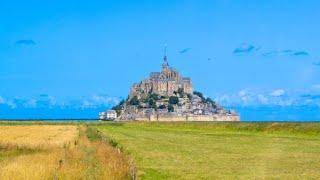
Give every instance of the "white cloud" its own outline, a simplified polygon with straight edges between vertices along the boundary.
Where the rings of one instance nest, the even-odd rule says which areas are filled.
[[[80,107],[85,108],[93,107],[94,105],[95,104],[87,100],[85,100],[82,102],[82,106]]]
[[[311,105],[309,104],[315,105],[319,104],[316,100],[320,99],[318,96],[314,96],[317,97],[307,101],[306,102],[306,97],[304,97],[300,94],[304,92],[300,91],[291,90],[293,91],[287,91],[283,89],[276,89],[272,91],[269,91],[261,89],[250,89],[246,88],[236,93],[220,95],[215,98],[215,101],[224,106],[257,106],[262,105],[279,106],[302,105]]]
[[[83,100],[82,103],[81,107],[84,108],[94,107],[101,106],[105,106],[118,104],[120,101],[120,99],[116,97],[112,97],[100,95],[93,95],[93,96]]]
[[[270,95],[275,97],[279,97],[284,95],[285,94],[285,90],[281,89],[276,89],[278,90],[274,90],[273,93],[272,91]]]
[[[9,100],[4,98],[0,96],[0,104],[3,104],[8,106],[13,109],[17,108],[17,104],[12,100]]]
[[[248,94],[248,90],[246,89],[244,89],[240,91],[239,90],[238,95],[241,97],[246,96]]]
[[[51,106],[53,106],[57,104],[57,101],[55,97],[53,96],[48,96],[48,99]]]
[[[267,104],[269,101],[267,97],[261,94],[260,93],[257,97],[260,103],[261,102],[263,104]]]
[[[320,84],[316,84],[311,87],[314,89],[320,90]]]
[[[27,101],[24,105],[24,107],[30,108],[34,108],[37,107],[37,100],[33,99],[31,99],[27,100]]]
[[[18,108],[17,107],[17,106],[15,102],[11,100],[7,100],[9,101],[6,101],[6,105],[7,105],[12,109]]]
[[[5,99],[4,98],[0,96],[0,104],[4,104],[5,103]]]
[[[231,96],[224,94],[226,95],[219,96],[215,98],[214,97],[214,101],[218,102],[223,105],[229,106],[233,104],[234,102],[234,98],[230,97]]]

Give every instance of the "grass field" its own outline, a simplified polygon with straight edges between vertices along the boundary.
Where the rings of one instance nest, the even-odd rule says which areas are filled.
[[[121,148],[133,158],[138,169],[139,178],[144,179],[320,179],[320,124],[315,123],[305,124],[300,123],[296,124],[288,123],[108,123],[103,125],[96,125],[97,129],[106,135],[113,144]]]
[[[56,179],[130,179],[132,173],[133,167],[127,160],[125,156],[105,141],[97,134],[95,129],[88,128],[84,125],[57,125],[53,124],[47,125],[37,125],[37,123],[23,123],[11,124],[1,123],[5,125],[0,126],[0,180],[15,179],[21,180]]]
[[[193,123],[169,123],[67,123],[29,122],[0,122],[0,179],[24,179],[130,179],[138,171],[138,179],[320,179],[320,123],[217,123],[213,122]]]

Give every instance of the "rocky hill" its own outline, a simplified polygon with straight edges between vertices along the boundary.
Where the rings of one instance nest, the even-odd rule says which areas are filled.
[[[164,57],[164,62],[162,66],[161,72],[152,72],[148,78],[138,83],[134,83],[130,89],[130,93],[127,99],[122,101],[116,106],[112,108],[117,114],[118,120],[138,120],[179,121],[189,120],[202,121],[239,121],[239,117],[237,113],[233,111],[227,110],[220,106],[215,102],[212,99],[204,97],[202,93],[193,90],[191,78],[182,77],[178,71],[169,66],[166,55]]]

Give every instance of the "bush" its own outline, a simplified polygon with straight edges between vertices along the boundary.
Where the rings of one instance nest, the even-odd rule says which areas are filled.
[[[150,98],[148,102],[149,106],[154,106],[156,104],[155,100],[151,99]]]
[[[191,94],[187,94],[188,99],[191,100],[192,99],[192,95]]]
[[[129,104],[132,105],[139,105],[140,103],[139,99],[136,97],[138,96],[134,96],[134,97],[130,99]]]
[[[183,97],[184,96],[184,92],[183,88],[178,88],[178,91],[179,97]]]
[[[169,105],[168,106],[168,112],[174,112],[174,108],[171,104]]]
[[[199,96],[201,98],[202,102],[205,102],[206,99],[205,98],[201,92],[194,91],[194,93],[192,94]]]
[[[115,110],[117,114],[117,116],[120,116],[121,114],[121,110],[122,110],[125,103],[125,100],[121,100],[123,101],[119,101],[121,102],[117,105],[113,107],[112,106],[112,110]]]
[[[169,104],[178,104],[179,102],[179,98],[175,96],[171,96],[169,99]]]
[[[148,97],[151,99],[155,100],[155,101],[159,100],[159,95],[157,94],[152,94]]]
[[[161,105],[160,104],[159,109],[166,109],[166,106],[165,105]]]
[[[212,98],[208,98],[206,99],[206,103],[207,103],[211,104],[213,108],[216,108],[217,107],[216,102],[211,99]]]

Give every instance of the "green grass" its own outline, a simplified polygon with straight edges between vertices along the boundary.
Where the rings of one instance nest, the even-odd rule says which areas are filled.
[[[320,123],[273,123],[105,123],[105,124],[95,126],[118,146],[128,153],[134,160],[137,167],[140,179],[320,179]]]

